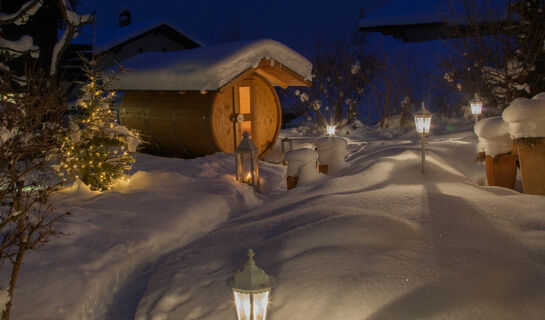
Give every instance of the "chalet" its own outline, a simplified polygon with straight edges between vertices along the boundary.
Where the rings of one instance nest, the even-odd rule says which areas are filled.
[[[400,0],[394,0],[382,8],[359,20],[358,24],[361,32],[379,32],[385,35],[389,35],[407,42],[420,42],[444,39],[461,36],[470,32],[475,26],[468,23],[463,1],[433,0],[416,0],[412,1]],[[483,34],[489,34],[497,29],[492,26],[497,22],[491,22],[496,19],[487,19],[484,17],[477,19],[478,26]],[[486,8],[488,16],[493,16],[498,17],[498,12],[502,12],[502,5],[505,1],[497,0],[493,0],[489,2],[490,7]],[[449,30],[449,24],[456,27],[460,33],[455,34]]]
[[[83,54],[89,58],[93,54],[99,59],[102,68],[106,69],[132,57],[145,52],[160,52],[175,51],[200,47],[202,43],[184,33],[168,22],[162,21],[150,21],[131,24],[125,19],[120,21],[126,21],[118,26],[96,28],[96,33],[94,26],[90,25],[84,27],[79,36],[72,41],[61,64],[62,69],[67,80],[81,79],[81,68],[82,62],[78,55]]]
[[[271,40],[253,40],[204,46],[199,48],[172,52],[146,52],[123,62],[130,71],[119,75],[119,80],[113,84],[114,89],[124,91],[120,109],[120,120],[122,124],[141,132],[149,151],[190,158],[220,152],[233,152],[240,142],[242,133],[249,132],[262,157],[274,146],[280,130],[282,113],[279,99],[273,86],[310,86],[312,64],[305,58],[281,43]]]

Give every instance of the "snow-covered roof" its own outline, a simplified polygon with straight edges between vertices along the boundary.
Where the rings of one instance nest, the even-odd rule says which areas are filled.
[[[175,31],[181,36],[186,38],[191,42],[198,46],[204,45],[201,42],[181,31],[172,24],[165,21],[145,21],[134,23],[121,27],[117,26],[103,27],[96,28],[96,42],[95,53],[100,53],[111,49],[121,44],[137,37],[147,32],[151,31],[160,27],[165,26]],[[83,27],[78,36],[71,42],[74,44],[94,44],[95,30],[94,25],[88,25]]]
[[[120,74],[118,80],[112,85],[116,90],[206,90],[213,91],[218,90],[245,71],[253,68],[257,68],[262,60],[269,59],[269,66],[287,68],[303,79],[310,80],[311,76],[312,64],[303,56],[286,46],[274,40],[263,39],[259,40],[241,41],[206,46],[194,49],[168,52],[147,52],[121,62],[128,72]]]
[[[410,1],[402,0],[395,0],[384,7],[359,20],[358,24],[360,28],[366,28],[386,26],[394,26],[441,23],[447,21],[457,21],[461,23],[466,23],[464,0],[414,0]],[[502,0],[492,0],[486,4],[491,6],[484,9],[491,10],[497,13],[497,8],[501,8]]]

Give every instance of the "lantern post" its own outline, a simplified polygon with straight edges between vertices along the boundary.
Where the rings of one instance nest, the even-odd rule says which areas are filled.
[[[248,131],[243,133],[243,138],[239,145],[235,150],[236,162],[236,179],[237,181],[251,185],[255,191],[259,192],[260,188],[258,160],[258,149],[249,137]]]
[[[421,160],[422,158],[421,166],[421,170],[424,174],[425,154],[425,136],[430,133],[431,120],[432,114],[425,108],[425,104],[426,103],[422,102],[422,108],[420,112],[415,115],[415,124],[417,133],[421,135]]]
[[[232,279],[228,280],[228,284],[232,289],[237,320],[266,320],[268,308],[270,291],[275,284],[274,278],[266,274],[264,270],[256,266],[254,259],[254,253],[251,248],[248,252],[249,259],[243,268],[237,272]]]

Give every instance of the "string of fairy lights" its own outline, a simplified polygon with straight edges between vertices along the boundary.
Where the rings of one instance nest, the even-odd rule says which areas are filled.
[[[116,115],[111,111],[112,102],[116,95],[114,91],[107,91],[103,80],[92,65],[86,69],[89,81],[82,88],[82,94],[78,102],[78,114],[71,119],[75,125],[70,135],[64,138],[61,147],[61,162],[59,168],[59,174],[65,182],[69,179],[80,179],[92,189],[100,191],[109,190],[116,181],[123,177],[126,171],[130,169],[135,160],[133,156],[128,152],[126,137],[116,132]],[[137,133],[131,132],[135,137]]]

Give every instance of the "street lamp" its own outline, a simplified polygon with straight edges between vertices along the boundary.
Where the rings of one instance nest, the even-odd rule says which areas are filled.
[[[275,284],[274,278],[266,274],[264,270],[256,266],[254,259],[254,253],[251,248],[248,252],[249,258],[245,266],[235,274],[233,278],[228,281],[228,284],[232,289],[235,305],[237,320],[266,320],[267,310],[269,299],[269,294],[272,288]]]
[[[285,138],[281,139],[281,163],[286,166],[287,162],[285,159],[285,155],[287,152],[292,150],[293,148],[292,140],[290,139],[286,136]]]
[[[482,113],[482,109],[483,103],[478,94],[476,92],[472,100],[470,100],[471,111],[475,118],[475,123],[477,123],[479,115]]]
[[[422,102],[422,107],[421,112],[415,115],[415,121],[416,129],[417,133],[421,135],[421,139],[422,143],[421,147],[422,153],[421,157],[422,161],[421,168],[422,173],[424,173],[425,153],[425,136],[429,133],[431,124],[431,120],[432,114],[425,108],[425,104],[426,103]]]
[[[258,150],[254,143],[250,140],[248,132],[243,132],[243,138],[239,145],[235,150],[236,158],[236,180],[240,182],[246,183],[252,186],[255,191],[260,191],[259,173],[258,162]]]

